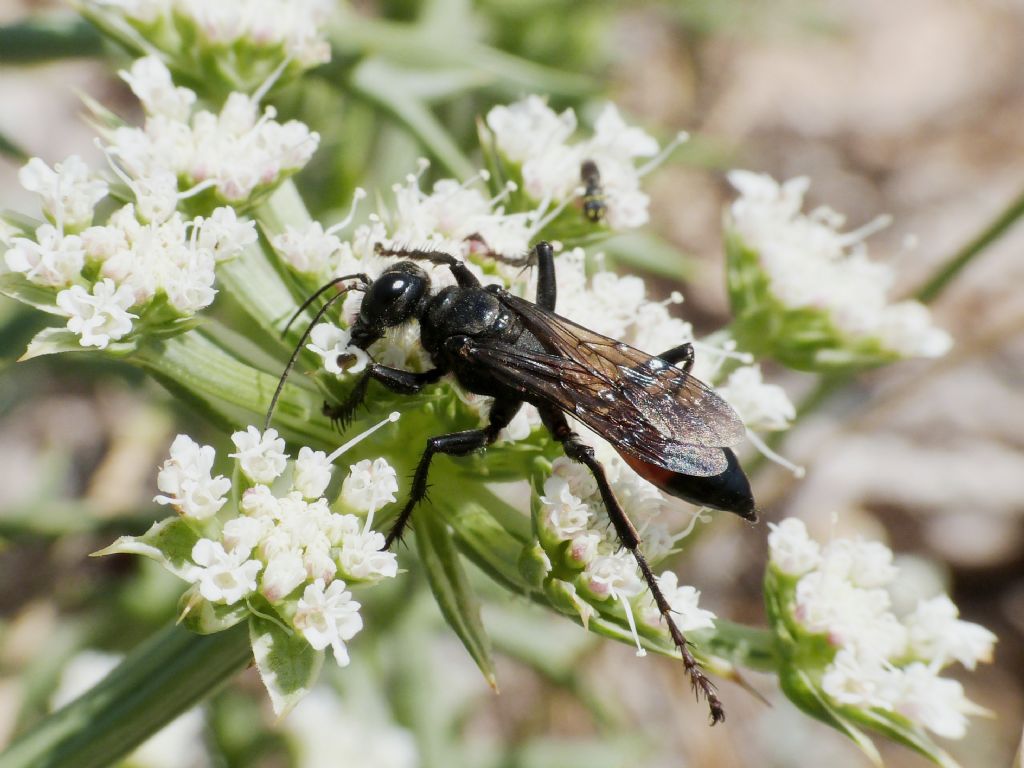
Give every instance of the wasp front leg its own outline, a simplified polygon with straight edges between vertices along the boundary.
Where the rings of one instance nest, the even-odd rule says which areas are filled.
[[[325,401],[322,411],[341,432],[351,423],[356,411],[365,399],[370,381],[374,379],[391,391],[400,394],[416,394],[425,386],[437,382],[444,374],[443,369],[437,368],[422,372],[406,371],[373,363],[369,365],[342,403],[333,405]]]

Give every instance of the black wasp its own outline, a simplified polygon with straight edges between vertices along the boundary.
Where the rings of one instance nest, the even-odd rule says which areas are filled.
[[[607,210],[604,191],[601,182],[600,173],[596,163],[592,160],[588,159],[583,161],[580,167],[580,175],[583,186],[582,207],[584,215],[589,222],[598,223],[604,218]]]
[[[528,257],[516,259],[489,254],[508,263],[535,264],[539,272],[535,303],[493,285],[483,287],[465,264],[446,252],[377,248],[381,255],[403,257],[372,281],[365,274],[337,278],[310,297],[297,314],[331,286],[357,279],[345,289],[366,292],[351,332],[352,345],[365,350],[389,329],[418,319],[421,342],[436,367],[418,373],[370,363],[343,403],[325,406],[325,414],[345,426],[364,399],[371,379],[397,393],[414,394],[450,372],[467,391],[495,398],[486,427],[430,437],[416,468],[409,497],[386,538],[386,548],[399,539],[417,503],[425,497],[430,462],[437,453],[461,457],[490,445],[526,402],[538,408],[544,425],[568,456],[590,468],[619,540],[634,556],[694,684],[708,700],[713,724],[725,716],[716,692],[692,655],[640,547],[640,536],[618,501],[593,450],[573,432],[565,416],[569,414],[609,441],[637,472],[664,491],[698,505],[733,512],[751,521],[756,518],[750,485],[731,448],[745,438],[744,426],[730,405],[689,373],[695,357],[689,342],[655,357],[588,330],[555,313],[556,286],[552,246],[540,241]],[[415,261],[447,266],[458,284],[432,293],[430,277]],[[319,310],[310,328],[342,294],[336,294]],[[309,332],[308,328],[293,356],[291,367]]]

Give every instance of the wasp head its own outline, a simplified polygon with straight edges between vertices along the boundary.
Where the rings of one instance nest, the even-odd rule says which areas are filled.
[[[357,318],[352,328],[352,343],[361,348],[365,348],[374,341],[382,337],[388,328],[400,325],[417,316],[424,299],[428,296],[430,288],[430,278],[422,268],[410,261],[402,261],[391,266],[372,282],[367,289]]]

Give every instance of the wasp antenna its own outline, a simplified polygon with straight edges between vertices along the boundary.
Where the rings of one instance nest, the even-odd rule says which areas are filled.
[[[369,277],[362,273],[355,274],[338,277],[333,279],[321,287],[304,301],[296,311],[290,318],[282,330],[280,335],[282,339],[287,333],[293,323],[310,305],[326,291],[340,283],[350,279],[358,279],[365,285],[369,283]],[[338,297],[334,297],[328,303],[332,302]]]
[[[340,291],[329,299],[325,303],[317,312],[311,322],[307,325],[293,351],[277,385],[266,415],[264,426],[264,432],[270,427],[274,411],[288,377],[296,362],[298,357],[312,330],[333,303],[347,294],[348,290],[358,290],[358,286],[352,286]],[[344,280],[351,279],[360,279],[365,283],[369,282],[367,277],[361,273],[337,278],[324,286],[305,302],[289,323],[317,297],[329,288]]]

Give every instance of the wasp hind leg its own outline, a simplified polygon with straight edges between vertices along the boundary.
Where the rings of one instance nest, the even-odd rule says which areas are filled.
[[[725,719],[724,709],[714,686],[690,651],[688,642],[672,617],[672,610],[640,548],[640,536],[615,496],[602,465],[595,457],[593,449],[584,443],[570,428],[563,414],[555,409],[540,409],[543,422],[554,438],[561,442],[566,455],[588,467],[595,479],[610,520],[614,526],[621,544],[632,553],[675,645],[680,651],[684,665],[695,690],[703,695],[709,706],[712,725]]]

